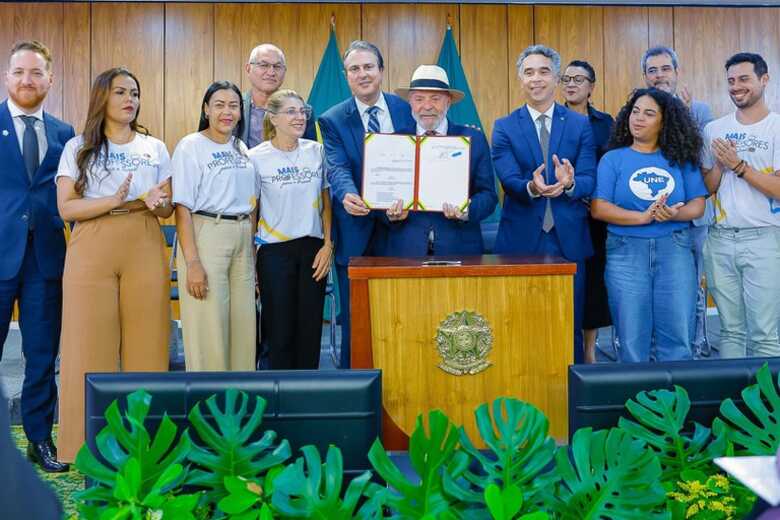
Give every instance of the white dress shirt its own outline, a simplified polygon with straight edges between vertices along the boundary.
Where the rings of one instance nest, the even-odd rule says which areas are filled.
[[[448,129],[448,123],[446,115],[435,129],[437,136],[446,136]],[[416,134],[419,136],[426,134],[426,130],[417,123],[416,128]]]
[[[540,135],[541,125],[538,120],[542,113],[536,110],[529,105],[526,105],[528,111],[534,123],[538,139]],[[551,136],[552,122],[555,105],[553,102],[550,107],[544,112],[546,118],[544,122],[549,135]],[[557,182],[555,177],[554,164],[547,165],[552,170],[547,173],[551,176],[549,177],[543,173],[543,177],[548,178]],[[530,189],[531,181],[527,185],[527,192],[531,198],[537,198],[541,196],[540,194],[534,194]],[[575,185],[575,181],[572,177],[572,186],[564,191],[567,195],[571,194]],[[545,156],[544,161],[546,162],[547,158]]]
[[[8,108],[13,121],[20,150],[23,154],[23,138],[26,127],[25,123],[21,116],[34,116],[37,120],[34,124],[35,131],[38,139],[39,160],[39,164],[42,163],[47,151],[47,143],[46,132],[43,117],[43,110],[42,105],[34,114],[28,114],[24,112],[8,97]]]
[[[380,126],[380,133],[394,133],[394,128],[387,104],[383,93],[380,92],[380,96],[374,106],[378,107],[379,109],[377,116]],[[362,121],[365,132],[368,132],[368,125],[369,117],[368,110],[370,106],[361,102],[357,97],[354,97]]]

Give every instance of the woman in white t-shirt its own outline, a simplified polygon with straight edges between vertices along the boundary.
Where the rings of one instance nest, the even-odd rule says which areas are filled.
[[[84,440],[84,374],[90,372],[141,371],[166,371],[168,366],[168,347],[170,316],[169,303],[170,285],[163,238],[157,217],[168,218],[172,212],[170,201],[170,159],[164,143],[152,137],[138,122],[140,106],[140,86],[134,75],[124,68],[113,68],[98,75],[92,86],[84,133],[72,139],[65,146],[56,176],[58,207],[62,219],[75,223],[68,245],[63,278],[63,312],[61,342],[61,388],[59,404],[58,457],[64,461],[73,461]]]
[[[181,319],[187,371],[219,371],[232,370],[249,371],[255,369],[255,285],[253,236],[257,195],[255,171],[247,156],[247,148],[234,134],[240,135],[242,131],[243,100],[239,89],[229,81],[217,81],[208,87],[203,100],[198,131],[183,138],[178,144],[173,155],[173,201],[175,205],[178,238],[177,265],[179,276]]]
[[[260,191],[260,211],[257,238],[260,245],[258,255],[258,276],[262,308],[261,319],[261,335],[268,346],[271,369],[318,369],[326,277],[330,269],[333,246],[330,238],[331,214],[329,191],[324,168],[322,144],[301,138],[312,112],[297,93],[291,90],[279,90],[269,98],[264,123],[264,142],[251,150],[249,156],[256,169]]]

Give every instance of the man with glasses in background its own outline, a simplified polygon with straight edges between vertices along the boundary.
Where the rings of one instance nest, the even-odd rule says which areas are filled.
[[[245,122],[243,133],[240,137],[250,149],[263,142],[263,121],[266,111],[266,105],[268,98],[282,86],[286,72],[286,62],[283,50],[270,43],[264,43],[257,46],[251,51],[249,61],[245,66],[245,70],[252,86],[244,95],[243,103],[244,109],[242,116]],[[302,138],[316,140],[315,117],[307,119],[307,126]]]
[[[658,46],[648,49],[643,55],[641,61],[643,76],[647,87],[653,87],[678,97],[689,109],[700,131],[703,132],[705,126],[713,119],[710,107],[705,103],[693,99],[687,87],[683,85],[678,88],[679,70],[679,60],[674,50],[665,46]],[[694,356],[709,355],[710,349],[706,335],[706,297],[705,292],[701,285],[701,279],[704,274],[702,250],[706,239],[709,226],[714,222],[713,198],[708,198],[705,211],[703,216],[692,221],[691,233],[693,238],[696,273],[700,286],[697,297],[696,310],[696,330],[693,344]]]
[[[241,139],[250,150],[263,142],[263,122],[267,109],[267,102],[271,95],[281,88],[286,74],[286,61],[283,51],[272,43],[263,43],[252,49],[248,62],[244,67],[251,84],[250,90],[244,93],[242,118],[245,122]],[[262,345],[262,340],[260,332],[260,317],[258,312],[257,322],[258,326],[257,335],[257,362],[259,368],[269,368],[268,349]],[[303,135],[304,139],[316,140],[315,117],[308,117],[306,124],[306,128]],[[258,273],[260,266],[256,266]]]

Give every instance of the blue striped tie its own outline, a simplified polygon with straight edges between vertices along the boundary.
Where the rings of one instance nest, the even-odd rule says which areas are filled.
[[[371,106],[367,111],[369,115],[368,124],[368,132],[373,133],[380,133],[380,124],[378,118],[379,107],[375,106]]]

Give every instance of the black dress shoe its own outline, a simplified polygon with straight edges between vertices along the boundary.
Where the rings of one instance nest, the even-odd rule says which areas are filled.
[[[27,449],[27,456],[30,461],[40,466],[43,471],[51,473],[60,473],[69,471],[69,465],[65,463],[59,462],[56,458],[56,449],[50,439],[39,442],[29,442]]]

